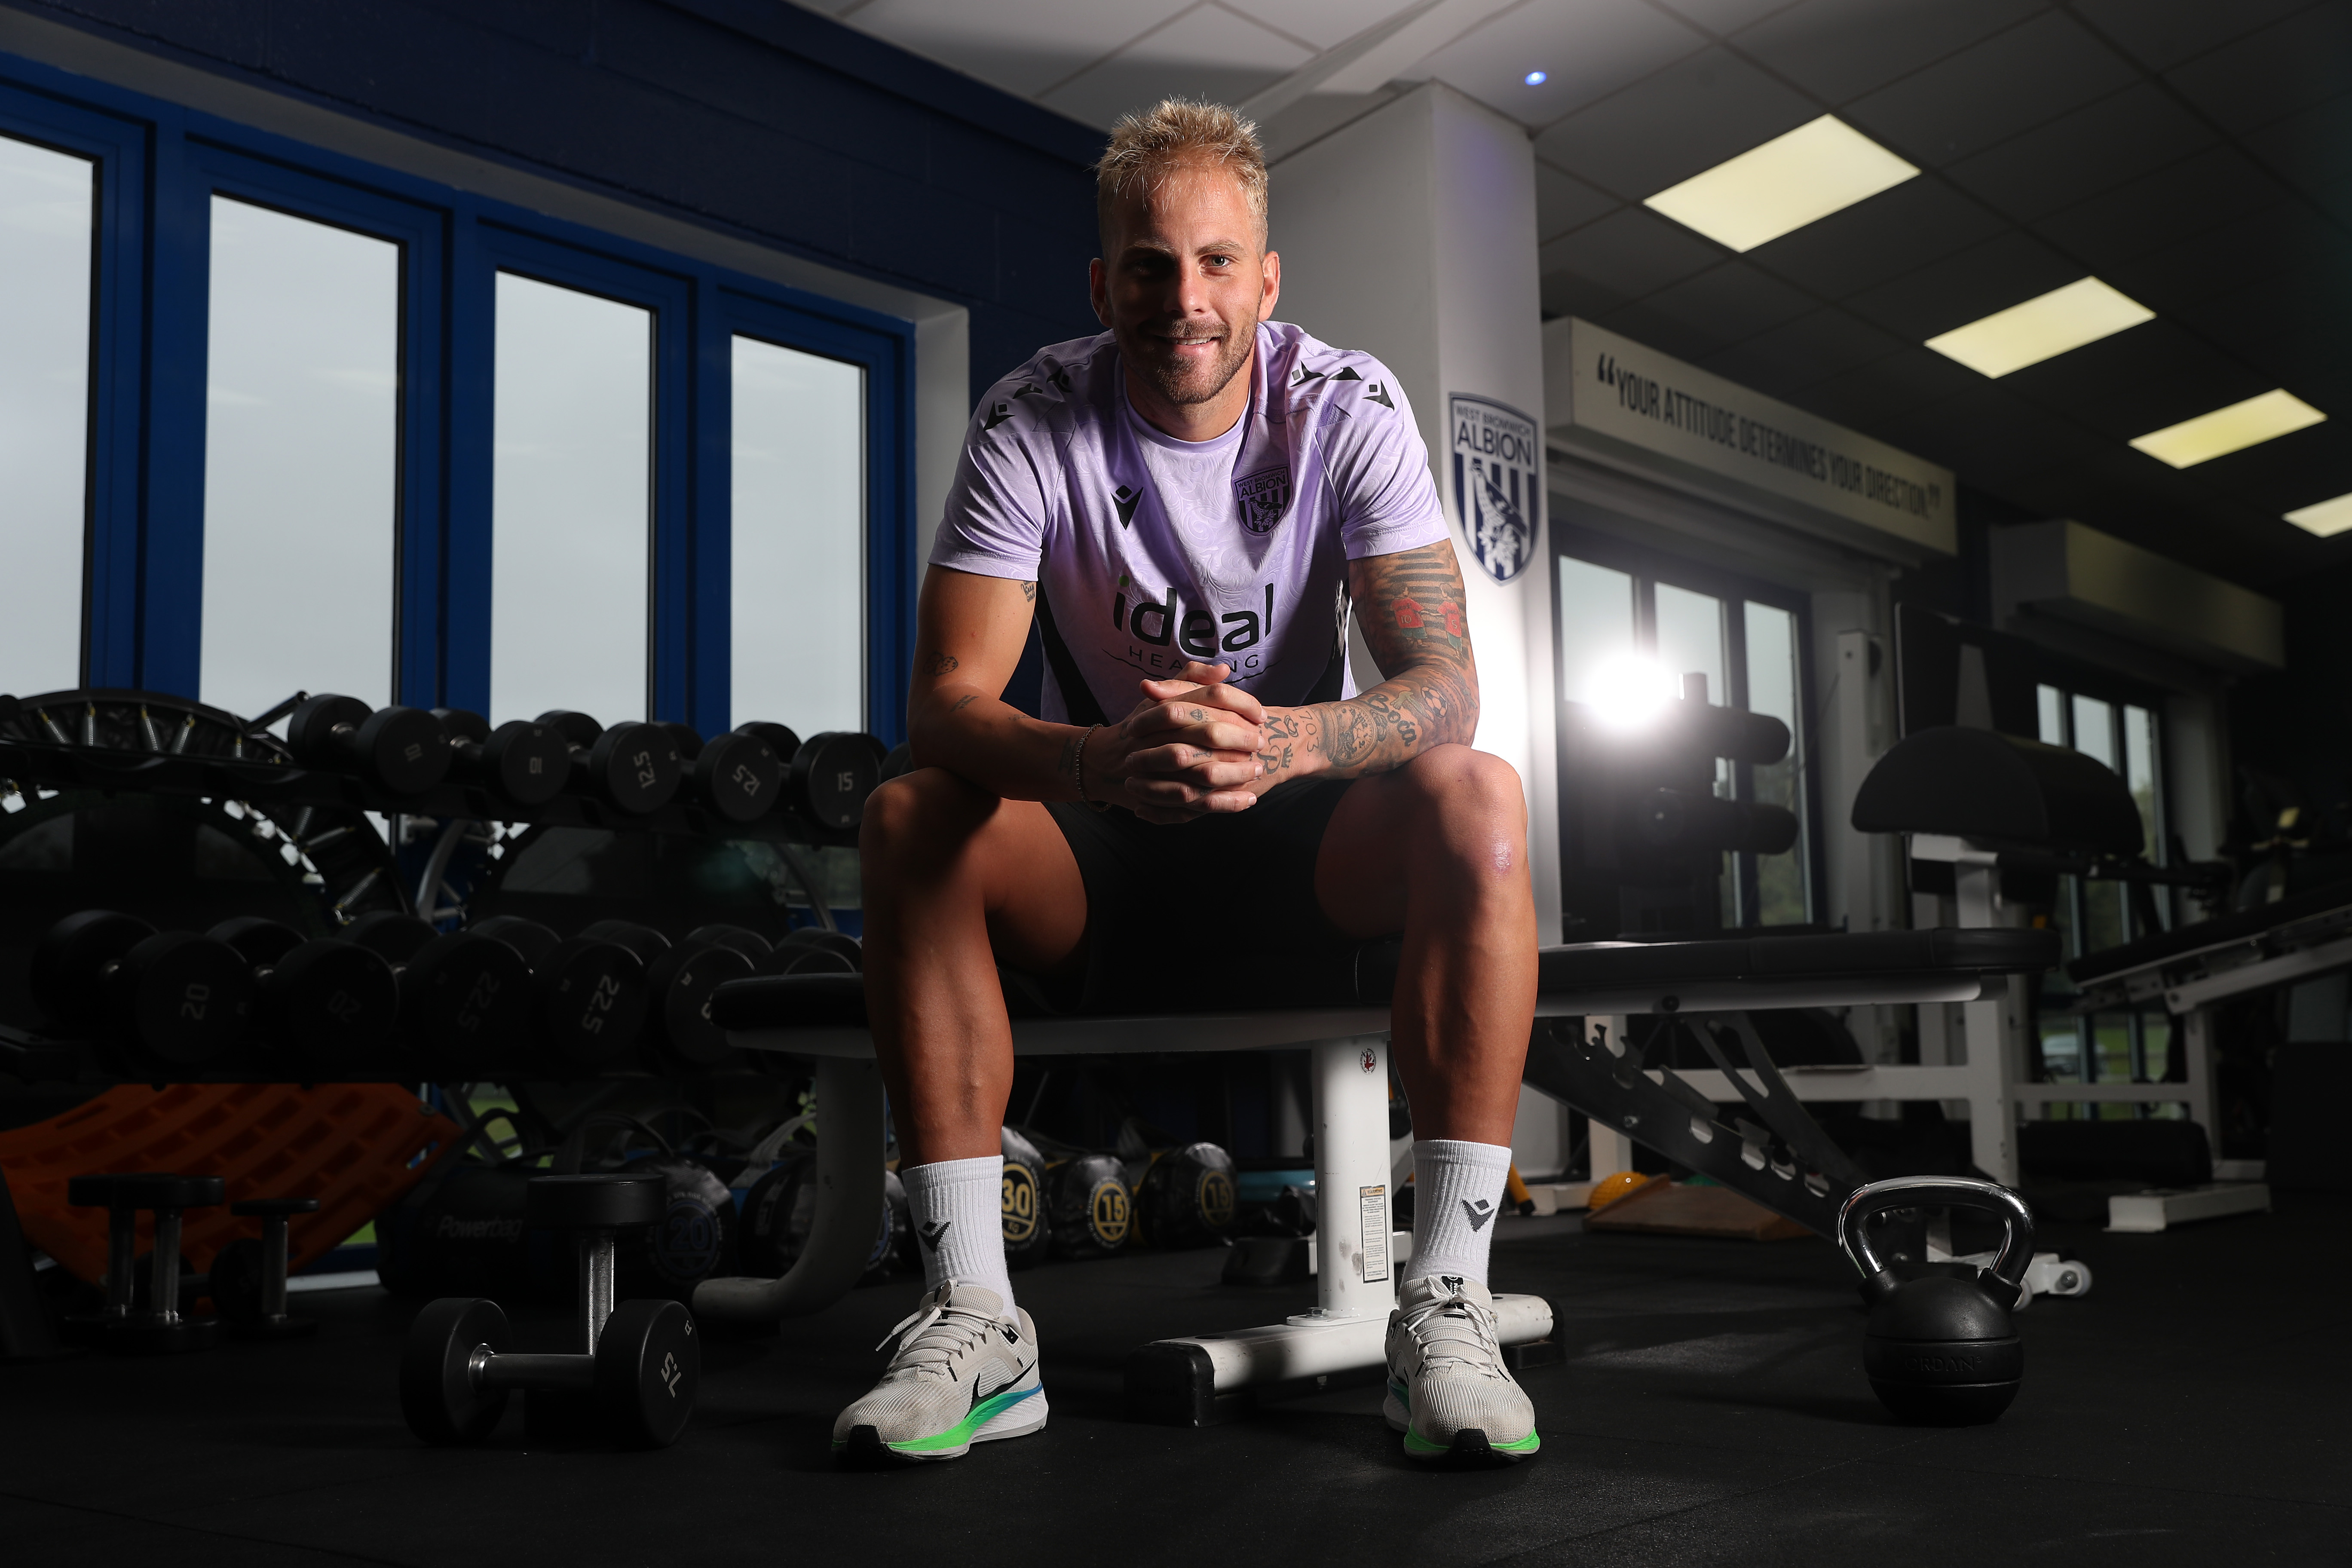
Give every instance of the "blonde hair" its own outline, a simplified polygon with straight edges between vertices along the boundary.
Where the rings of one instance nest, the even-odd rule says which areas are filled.
[[[1258,227],[1261,247],[1266,239],[1268,177],[1265,153],[1254,123],[1223,105],[1171,97],[1147,110],[1127,114],[1114,125],[1109,141],[1097,164],[1098,227],[1108,250],[1112,206],[1137,187],[1155,192],[1177,167],[1195,160],[1215,163],[1237,182]]]

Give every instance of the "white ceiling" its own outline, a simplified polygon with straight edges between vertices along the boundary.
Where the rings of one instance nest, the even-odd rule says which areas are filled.
[[[1173,92],[1234,102],[1256,118],[1276,159],[1433,77],[1525,124],[1536,147],[1544,313],[1579,315],[1944,463],[2032,515],[2072,515],[2224,575],[2267,587],[2352,558],[2352,534],[2319,542],[2282,521],[2281,512],[2352,490],[2352,0],[799,0],[854,26],[1096,127]],[[1642,199],[1828,112],[1922,168],[1921,177],[1739,256],[1646,209]],[[1922,347],[1927,338],[2089,275],[2157,310],[2158,321],[1991,382]],[[2330,414],[2329,423],[2178,473],[2127,448],[2128,437],[2279,386]]]

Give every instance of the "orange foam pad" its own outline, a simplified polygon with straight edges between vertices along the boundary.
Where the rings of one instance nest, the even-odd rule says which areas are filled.
[[[223,1177],[227,1202],[184,1213],[183,1249],[195,1269],[208,1270],[213,1254],[232,1239],[259,1236],[261,1220],[232,1216],[227,1204],[252,1198],[305,1196],[319,1199],[318,1212],[292,1216],[289,1226],[290,1267],[299,1270],[390,1207],[441,1159],[457,1151],[462,1130],[401,1087],[382,1084],[119,1086],[56,1118],[0,1134],[0,1159],[26,1237],[77,1277],[95,1282],[107,1268],[108,1212],[67,1204],[68,1181],[78,1175],[148,1171]],[[139,1250],[152,1246],[152,1215],[139,1215]]]

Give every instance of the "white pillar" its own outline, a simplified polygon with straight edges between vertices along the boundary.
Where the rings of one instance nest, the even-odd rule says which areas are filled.
[[[1544,528],[1543,386],[1533,153],[1524,128],[1434,81],[1280,162],[1273,171],[1272,228],[1285,273],[1279,315],[1333,345],[1370,352],[1386,363],[1411,403],[1454,529],[1480,675],[1482,711],[1475,743],[1513,763],[1527,788],[1529,848],[1541,942],[1561,940],[1549,550]],[[1453,400],[1474,398],[1524,417],[1531,426],[1532,458],[1521,504],[1529,532],[1526,551],[1506,583],[1480,565],[1465,535],[1454,480]]]
[[[1395,1304],[1397,1267],[1391,1243],[1392,1201],[1388,1121],[1387,1042],[1382,1036],[1325,1041],[1313,1047],[1313,1107],[1318,1219],[1314,1238],[1318,1273],[1318,1320],[1371,1317],[1384,1320]]]

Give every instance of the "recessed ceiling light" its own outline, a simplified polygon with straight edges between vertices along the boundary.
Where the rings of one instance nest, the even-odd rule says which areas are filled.
[[[1745,252],[1917,175],[1917,169],[1831,116],[1823,116],[1646,199],[1644,205],[1738,252]]]
[[[2352,529],[2352,491],[2343,495],[2285,513],[2284,520],[2321,537],[2326,537]]]
[[[1538,69],[1528,72],[1524,79],[1525,84],[1531,87],[1541,85],[1548,80],[1548,72]]]
[[[2155,313],[2095,278],[2087,278],[1927,340],[1924,345],[1990,377],[1998,377],[2151,320]]]
[[[2180,469],[2263,442],[2326,420],[2326,416],[2283,390],[2274,390],[2131,440],[2129,446]]]

